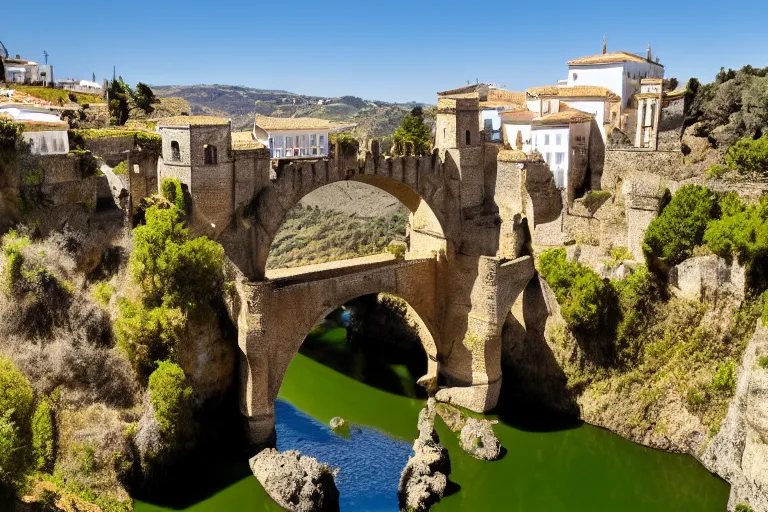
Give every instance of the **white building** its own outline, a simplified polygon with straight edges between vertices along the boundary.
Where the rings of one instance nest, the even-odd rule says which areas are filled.
[[[620,126],[621,118],[621,97],[609,89],[603,86],[593,85],[565,86],[551,86],[535,87],[528,89],[526,93],[528,109],[536,113],[540,116],[557,113],[570,108],[594,115],[604,141],[606,139],[607,128],[611,126]]]
[[[636,93],[640,91],[640,81],[645,78],[664,78],[664,66],[657,61],[653,61],[650,46],[646,57],[623,51],[607,53],[604,45],[602,54],[582,57],[568,61],[568,70],[567,87],[573,87],[583,85],[606,87],[621,98],[621,108],[627,107]]]
[[[504,142],[514,149],[522,150],[527,153],[531,152],[533,149],[531,134],[531,125],[534,118],[538,117],[538,114],[529,110],[519,110],[517,111],[503,111],[499,113],[503,130],[503,138]]]
[[[570,109],[534,118],[531,123],[531,137],[533,151],[540,153],[554,175],[557,188],[569,188],[569,201],[572,201],[573,190],[577,184],[568,183],[571,172],[576,171],[583,180],[583,174],[589,164],[589,139],[592,123],[595,119],[593,115],[574,109]]]
[[[256,115],[253,133],[255,139],[269,148],[271,159],[321,158],[328,156],[329,134],[351,126],[334,123],[323,119],[299,117],[295,118],[281,118]]]
[[[505,111],[512,110],[520,110],[525,109],[526,93],[506,90],[494,84],[477,83],[468,85],[460,88],[438,92],[438,97],[457,99],[466,98],[478,98],[480,107],[479,120],[479,128],[487,134],[488,140],[497,141],[502,141],[504,136],[502,130],[502,120],[500,114]]]
[[[104,91],[102,85],[92,81],[84,80],[67,79],[58,81],[58,85],[63,89],[75,92],[99,95],[103,95]]]
[[[15,106],[2,106],[0,110],[0,117],[8,117],[25,128],[21,136],[30,144],[30,149],[33,154],[44,155],[67,154],[69,151],[68,124],[55,115],[46,110]]]

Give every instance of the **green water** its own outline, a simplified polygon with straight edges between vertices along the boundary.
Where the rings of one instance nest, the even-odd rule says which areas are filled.
[[[532,421],[531,416],[539,413],[513,408],[504,411],[495,431],[508,453],[502,460],[490,463],[475,460],[462,452],[455,437],[439,419],[437,423],[441,441],[450,451],[452,467],[450,479],[460,487],[459,491],[446,498],[433,509],[439,512],[466,510],[545,511],[612,511],[640,512],[659,511],[724,511],[728,496],[728,484],[709,473],[691,457],[646,449],[599,428],[538,416]],[[390,369],[383,388],[409,393],[412,380],[407,365],[394,363],[367,368],[356,354],[348,353],[339,330],[324,332],[317,342],[304,351],[319,360],[318,353],[338,351],[345,362],[334,365],[358,378],[350,377],[304,354],[297,355],[292,362],[280,392],[281,398],[324,424],[334,416],[341,416],[356,424],[373,427],[410,443],[417,434],[416,421],[424,402],[367,385],[361,381]],[[137,501],[136,512],[153,512],[173,510],[204,511],[278,511],[256,480],[248,474],[245,454],[216,461],[201,461],[202,478],[209,474],[220,482],[211,494],[191,503],[165,507]]]

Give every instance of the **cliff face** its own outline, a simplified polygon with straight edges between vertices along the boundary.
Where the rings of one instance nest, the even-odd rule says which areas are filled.
[[[610,430],[628,439],[650,447],[694,455],[711,471],[721,476],[733,486],[728,510],[746,502],[756,511],[768,511],[768,371],[757,364],[758,357],[768,354],[768,329],[759,323],[754,331],[754,308],[739,305],[740,299],[727,292],[703,301],[672,297],[654,312],[654,325],[638,342],[643,344],[645,354],[636,364],[620,367],[597,360],[583,349],[585,341],[569,330],[553,292],[544,279],[533,279],[507,321],[503,333],[504,379],[522,395],[568,414],[578,414],[584,421]],[[717,380],[718,370],[731,367],[732,389]]]

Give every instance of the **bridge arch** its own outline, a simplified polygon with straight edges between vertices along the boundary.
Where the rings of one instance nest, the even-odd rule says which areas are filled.
[[[362,296],[380,293],[389,293],[405,301],[417,325],[421,342],[427,356],[427,376],[436,377],[438,372],[438,362],[441,345],[440,310],[435,284],[437,263],[435,257],[382,264],[361,265],[354,268],[345,267],[246,284],[244,306],[248,311],[241,311],[241,319],[247,319],[248,328],[246,336],[239,338],[240,349],[244,356],[243,381],[241,411],[248,420],[250,436],[254,439],[267,439],[274,429],[274,403],[289,365],[313,327],[340,306]]]
[[[458,200],[458,190],[451,186],[451,181],[445,174],[443,165],[436,154],[424,157],[375,158],[371,156],[364,161],[328,160],[289,163],[277,169],[276,177],[269,186],[262,189],[248,208],[245,216],[252,229],[250,268],[242,270],[254,279],[264,279],[269,251],[273,241],[288,214],[306,195],[327,185],[347,180],[361,182],[378,188],[390,194],[402,203],[410,212],[411,241],[410,256],[419,257],[446,250],[446,240],[457,234],[453,232],[460,223],[455,205]]]

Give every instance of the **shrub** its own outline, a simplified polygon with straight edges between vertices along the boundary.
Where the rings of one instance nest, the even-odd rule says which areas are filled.
[[[155,362],[169,358],[175,349],[180,338],[186,327],[186,318],[179,308],[170,308],[164,305],[154,308],[147,308],[123,298],[118,303],[118,317],[115,323],[115,329],[118,345],[127,355],[130,362],[142,381],[144,383],[155,368]]]
[[[633,260],[634,257],[627,247],[621,246],[617,246],[612,249],[610,255],[611,259],[616,262],[621,262],[627,260]]]
[[[650,267],[665,271],[670,267],[679,263],[691,256],[694,248],[702,243],[705,231],[710,220],[715,217],[717,204],[714,195],[708,188],[695,185],[687,185],[680,188],[658,217],[651,222],[645,234],[643,242],[643,251]]]
[[[734,360],[729,362],[720,364],[717,369],[713,378],[712,385],[715,390],[731,393],[735,389],[736,381],[736,364]]]
[[[8,150],[12,151],[16,149],[17,145],[22,139],[23,130],[22,126],[5,117],[0,117],[0,151]]]
[[[743,174],[755,174],[763,176],[768,176],[768,134],[758,139],[745,138],[738,141],[729,148],[725,155],[725,162],[728,167],[736,170]]]
[[[720,164],[716,164],[709,167],[706,172],[707,178],[712,179],[719,179],[726,175],[729,170],[728,167]]]
[[[740,263],[746,266],[750,285],[759,290],[763,289],[768,283],[768,277],[766,267],[768,263],[768,196],[764,195],[757,204],[749,205],[744,205],[735,193],[729,193],[721,201],[722,218],[711,222],[704,235],[704,240],[712,252],[729,260],[735,255]]]
[[[356,155],[359,149],[359,142],[348,132],[343,132],[341,133],[331,134],[329,137],[329,142],[331,146],[335,145],[338,142],[342,156],[352,156]]]
[[[51,405],[51,401],[47,398],[43,398],[38,405],[34,413],[31,426],[32,438],[32,444],[33,466],[37,471],[51,472],[55,458],[54,445],[54,427],[53,410]]]
[[[128,173],[128,166],[127,161],[121,161],[118,165],[113,168],[113,170],[114,174],[119,175],[127,175]]]
[[[738,504],[735,509],[735,512],[754,512],[754,509],[748,505],[741,503],[743,504]]]
[[[768,369],[768,356],[760,356],[758,360],[758,364],[761,368],[766,369]]]
[[[186,309],[193,309],[219,295],[223,281],[224,250],[221,245],[203,236],[190,240],[188,231],[183,225],[180,213],[177,208],[163,209],[153,205],[146,212],[146,225],[134,228],[134,250],[131,256],[131,269],[134,277],[141,286],[147,301],[153,305],[165,304],[169,306],[180,306]]]
[[[629,364],[635,360],[641,348],[637,342],[640,333],[644,330],[646,323],[652,319],[654,306],[661,298],[662,287],[657,277],[648,271],[647,267],[643,266],[623,280],[613,282],[618,295],[618,300],[620,316],[616,331],[616,350],[619,361],[624,364]]]
[[[106,281],[95,283],[92,290],[92,296],[95,301],[103,306],[107,307],[113,294],[114,294],[115,288],[110,284]]]
[[[22,277],[22,269],[24,261],[22,250],[30,244],[29,238],[25,236],[19,236],[16,231],[11,230],[2,237],[2,244],[3,252],[6,258],[6,264],[3,279],[6,290],[9,292],[14,291]]]
[[[176,206],[179,211],[183,213],[187,212],[185,201],[184,192],[180,180],[173,178],[164,178],[161,183],[161,192],[163,197]]]
[[[0,413],[11,411],[11,419],[18,427],[26,427],[29,423],[31,415],[34,398],[33,390],[31,385],[27,378],[18,370],[12,361],[0,355]]]
[[[399,259],[403,259],[407,250],[407,245],[402,242],[392,242],[387,246],[386,250],[396,258]]]
[[[17,424],[11,418],[13,411],[9,410],[4,412],[0,411],[0,487],[5,486],[13,488],[19,485],[25,472],[25,466],[24,462],[27,457],[25,448],[25,444],[21,438]]]
[[[566,261],[566,254],[564,249],[554,249],[542,253],[539,259],[540,271],[552,288],[561,306],[561,312],[568,325],[575,330],[581,330],[586,332],[595,333],[609,325],[609,319],[614,311],[613,289],[609,281],[601,279],[595,272],[588,268],[575,262]]]
[[[181,367],[169,361],[162,361],[149,378],[148,386],[149,396],[155,412],[155,416],[160,426],[161,435],[168,441],[180,441],[188,434],[191,427],[192,390]]]
[[[688,407],[691,411],[699,411],[706,403],[708,399],[707,393],[705,388],[701,386],[694,386],[687,389],[685,397],[686,403]]]

